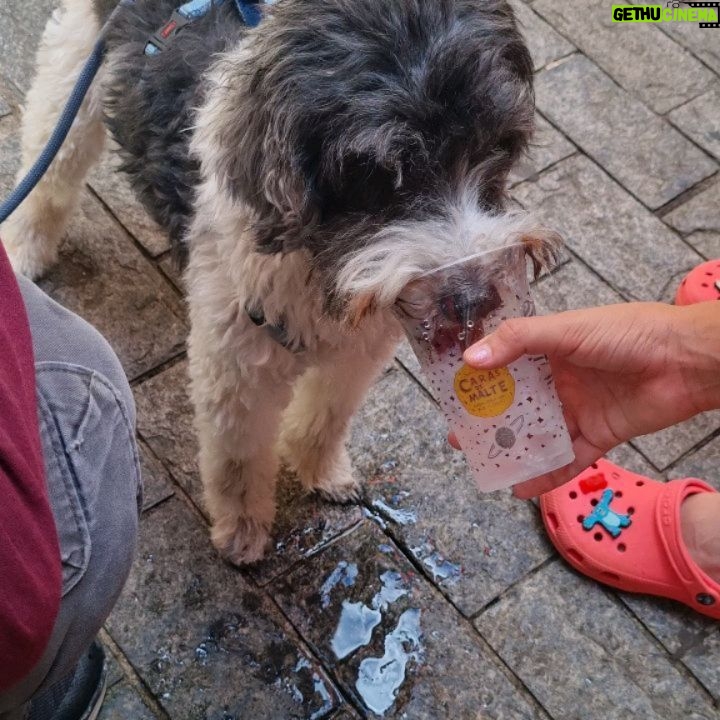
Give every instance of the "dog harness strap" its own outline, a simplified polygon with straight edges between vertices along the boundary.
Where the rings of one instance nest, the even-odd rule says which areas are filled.
[[[245,311],[249,319],[255,326],[264,330],[272,340],[276,342],[289,351],[294,353],[301,352],[305,349],[302,345],[298,346],[292,344],[288,336],[286,326],[282,323],[272,325],[268,323],[262,309],[251,306],[246,306]]]
[[[235,0],[235,4],[246,25],[250,27],[256,27],[260,22],[263,17],[256,1],[240,0]]]
[[[213,8],[224,4],[225,0],[192,0],[175,9],[170,19],[164,26],[154,33],[145,46],[145,54],[151,56],[158,55],[168,46],[183,27],[204,16]],[[234,0],[236,8],[243,23],[250,27],[256,27],[262,18],[257,0]]]

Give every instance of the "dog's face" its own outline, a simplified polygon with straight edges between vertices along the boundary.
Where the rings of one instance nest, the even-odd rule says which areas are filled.
[[[507,173],[527,144],[533,128],[532,62],[508,4],[497,0],[280,0],[240,51],[223,62],[213,90],[216,109],[211,130],[219,150],[212,169],[223,187],[252,210],[258,252],[275,253],[306,249],[328,293],[330,308],[354,316],[371,306],[391,304],[407,281],[427,270],[513,239],[525,239],[542,253],[546,242],[523,221],[502,214]]]

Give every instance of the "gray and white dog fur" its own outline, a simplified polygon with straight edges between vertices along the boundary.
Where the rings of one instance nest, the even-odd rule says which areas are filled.
[[[350,419],[401,337],[391,307],[404,286],[427,270],[509,242],[524,242],[533,260],[543,260],[559,240],[525,216],[505,211],[506,176],[532,136],[534,109],[531,59],[506,0],[278,0],[257,29],[244,28],[229,1],[186,28],[159,57],[142,53],[149,36],[166,22],[179,0],[139,0],[123,10],[109,35],[107,59],[62,150],[42,182],[1,231],[15,270],[36,278],[51,266],[88,170],[101,152],[107,124],[119,145],[125,170],[151,215],[169,232],[179,258],[186,258],[185,280],[191,323],[188,351],[200,468],[216,548],[235,564],[251,563],[264,557],[275,516],[275,485],[280,457],[292,465],[304,487],[341,502],[355,498],[359,490],[345,446]],[[22,175],[40,151],[113,3],[109,0],[67,0],[48,23],[39,49],[37,75],[27,96],[22,135]],[[281,345],[249,318],[248,308],[285,329],[289,346]]]

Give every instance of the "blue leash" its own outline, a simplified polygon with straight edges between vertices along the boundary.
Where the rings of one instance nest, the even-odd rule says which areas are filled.
[[[102,28],[92,52],[82,69],[72,92],[46,145],[32,167],[18,185],[0,205],[0,225],[20,206],[44,175],[63,144],[78,113],[85,97],[101,65],[105,52],[105,40],[118,12],[125,6],[133,4],[135,0],[120,0]],[[249,26],[253,27],[260,23],[261,13],[255,2],[244,0],[234,0],[243,21]],[[193,7],[195,14],[189,17],[189,21],[205,14],[212,6],[219,4],[225,0],[194,0],[178,9]]]

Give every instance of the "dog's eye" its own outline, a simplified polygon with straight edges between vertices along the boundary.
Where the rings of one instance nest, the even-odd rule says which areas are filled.
[[[324,182],[321,191],[326,216],[331,215],[341,211],[371,213],[380,211],[391,203],[395,192],[395,176],[392,171],[376,162],[374,158],[360,155],[347,158],[343,161],[341,168]]]

